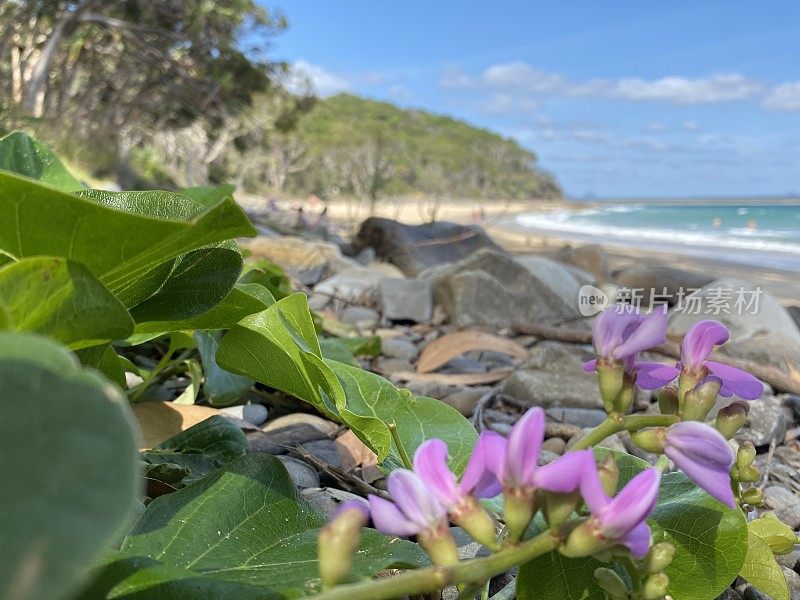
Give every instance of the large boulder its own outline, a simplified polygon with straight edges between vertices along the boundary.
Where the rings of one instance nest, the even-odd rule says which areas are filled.
[[[438,266],[423,272],[419,277],[431,280],[436,300],[452,323],[459,327],[482,325],[497,328],[503,328],[532,321],[556,321],[577,316],[577,293],[564,283],[569,281],[564,274],[551,269],[551,265],[537,269],[535,273],[520,264],[506,254],[485,248],[456,263]]]
[[[566,244],[557,252],[556,257],[559,261],[570,265],[590,274],[597,283],[603,283],[609,280],[609,260],[602,246],[595,244],[590,244],[576,247]]]
[[[346,269],[316,285],[309,301],[313,309],[320,310],[334,299],[365,305],[377,305],[378,297],[378,284],[385,278],[404,278],[403,273],[392,264],[375,262],[367,266],[357,266]]]
[[[513,259],[523,266],[542,282],[564,299],[571,305],[576,305],[581,285],[593,282],[591,276],[575,268],[546,257],[535,255],[517,255]]]
[[[433,295],[430,281],[423,279],[396,279],[388,278],[380,281],[378,291],[382,313],[388,319],[392,321],[409,321],[419,323],[431,321],[433,309]]]
[[[257,258],[265,258],[280,266],[303,284],[312,285],[327,277],[330,277],[346,269],[358,266],[356,262],[343,256],[338,246],[330,242],[308,240],[298,237],[284,236],[282,237],[260,237],[242,244],[246,248]]]
[[[388,218],[371,217],[363,222],[353,244],[356,252],[368,248],[373,248],[377,256],[396,265],[408,276],[416,276],[425,269],[439,264],[457,261],[480,249],[489,248],[498,252],[504,252],[479,226],[467,226],[449,222],[438,222],[419,225],[406,225]]]
[[[713,277],[673,267],[640,265],[636,265],[623,270],[616,274],[615,281],[620,287],[636,292],[645,304],[649,305],[653,294],[657,301],[666,301],[671,305],[679,303],[680,298],[702,288],[713,281]]]

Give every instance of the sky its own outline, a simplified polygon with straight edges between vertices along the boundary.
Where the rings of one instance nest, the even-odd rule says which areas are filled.
[[[537,154],[541,166],[551,171],[569,197],[589,198],[800,195],[800,3],[794,1],[647,1],[477,2],[443,0],[435,2],[315,1],[284,0],[266,7],[284,11],[290,27],[275,40],[272,53],[311,81],[320,96],[346,92],[448,115],[511,137]]]

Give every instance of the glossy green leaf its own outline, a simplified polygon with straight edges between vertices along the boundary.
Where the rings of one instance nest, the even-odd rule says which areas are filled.
[[[203,375],[202,368],[198,360],[190,359],[183,362],[186,366],[186,374],[191,382],[173,402],[185,405],[193,405],[195,402],[199,393]]]
[[[125,373],[126,369],[131,365],[130,361],[119,356],[110,344],[104,344],[83,349],[76,351],[76,354],[83,365],[91,367],[97,370],[124,390],[127,386]],[[136,369],[134,365],[132,369]]]
[[[138,486],[138,477],[135,426],[126,401],[119,390],[96,373],[82,369],[67,349],[51,340],[30,334],[0,333],[0,457],[4,482],[0,489],[0,597],[19,600],[58,599],[68,597],[84,576],[88,566],[119,534],[133,514]]]
[[[355,367],[360,367],[359,363],[347,345],[342,343],[341,339],[337,338],[322,338],[319,340],[322,355],[324,359],[329,359]]]
[[[218,364],[228,371],[246,376],[308,402],[329,417],[339,420],[337,406],[345,403],[343,391],[338,381],[323,360],[305,295],[297,293],[280,300],[263,312],[248,316],[230,330],[221,340],[216,357]]]
[[[242,275],[240,281],[243,283],[257,283],[267,288],[274,297],[279,300],[291,294],[293,290],[289,279],[285,272],[280,266],[265,259],[249,260],[245,267],[245,271]]]
[[[70,174],[59,159],[45,146],[25,133],[17,131],[0,138],[0,169],[18,174],[43,183],[65,192],[71,192],[81,190],[86,188],[80,181]]]
[[[206,401],[213,406],[227,406],[235,403],[243,397],[256,382],[252,379],[231,373],[220,367],[216,361],[216,354],[219,342],[219,332],[196,331],[194,335],[202,360],[205,377],[203,385],[203,392]]]
[[[752,525],[761,518],[747,525],[747,546],[745,559],[739,574],[751,584],[774,600],[790,600],[790,591],[781,566],[778,564],[767,540],[761,534],[765,532],[763,524]]]
[[[133,300],[142,301],[156,291],[163,280],[148,275],[179,255],[239,236],[254,235],[255,231],[239,206],[231,198],[201,209],[185,220],[175,216],[172,208],[183,202],[165,192],[142,192],[113,197],[111,193],[86,192],[87,198],[67,194],[10,173],[0,172],[0,250],[18,259],[31,256],[44,255],[66,258],[82,264],[127,306],[134,306]],[[156,213],[138,214],[122,208],[122,197],[128,198],[126,207],[137,202],[158,208]],[[147,285],[142,288],[141,280],[147,280]],[[149,293],[143,297],[142,289]]]
[[[799,542],[797,534],[786,524],[781,521],[772,513],[766,513],[760,517],[749,522],[747,526],[749,531],[756,535],[767,543],[774,554],[782,555],[791,553]]]
[[[127,337],[133,330],[133,321],[127,310],[84,266],[61,258],[47,257],[33,257],[0,267],[0,329],[33,332],[49,336],[74,348],[88,347]]]
[[[464,416],[448,405],[436,399],[413,395],[409,390],[396,388],[392,383],[377,375],[359,368],[326,359],[327,364],[336,375],[344,388],[346,405],[339,408],[340,416],[366,444],[375,451],[387,471],[404,466],[400,454],[392,439],[389,424],[394,423],[408,455],[412,456],[419,445],[426,440],[436,438],[444,440],[448,444],[451,468],[458,474],[462,471],[477,440],[477,433],[474,427]]]
[[[209,206],[232,197],[235,190],[235,186],[228,184],[217,186],[200,186],[185,188],[179,194],[188,197],[205,206]]]
[[[302,500],[279,459],[267,454],[252,454],[239,459],[186,488],[153,501],[123,544],[126,553],[155,559],[171,567],[190,570],[211,578],[263,587],[264,598],[296,598],[320,590],[316,557],[317,535],[325,520]],[[425,559],[419,547],[409,542],[387,538],[372,530],[366,530],[354,561],[354,574],[369,578],[379,571],[391,567],[414,567],[424,565]]]
[[[359,336],[357,337],[348,337],[336,338],[343,344],[356,356],[375,357],[381,355],[381,338],[378,336]]]
[[[142,460],[150,464],[174,464],[190,469],[185,484],[194,481],[222,466],[245,455],[247,451],[247,440],[240,428],[222,416],[212,416],[167,440],[154,449],[140,453]]]

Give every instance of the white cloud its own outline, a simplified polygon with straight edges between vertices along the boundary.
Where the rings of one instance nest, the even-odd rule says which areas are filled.
[[[764,99],[763,104],[766,108],[791,111],[800,110],[800,81],[795,81],[776,86],[770,92]]]
[[[538,107],[538,101],[528,98],[519,98],[513,94],[501,93],[492,93],[482,106],[482,110],[488,114],[508,114],[532,112]]]
[[[563,88],[568,83],[562,76],[544,71],[535,69],[525,62],[515,62],[495,65],[486,69],[482,76],[482,81],[489,87],[523,90],[538,93],[548,93],[555,92]]]
[[[668,128],[663,124],[658,122],[654,122],[647,125],[647,130],[656,133],[661,133],[665,132]]]
[[[292,64],[289,75],[285,84],[288,89],[295,93],[307,92],[309,89],[318,95],[323,97],[350,90],[352,85],[343,77],[326,70],[320,66],[314,65],[304,60],[298,60]]]
[[[695,122],[690,120],[687,120],[682,123],[683,130],[684,129],[688,131],[695,131],[699,129],[700,128],[699,124]]]
[[[461,89],[473,87],[476,83],[473,78],[460,68],[456,67],[448,67],[441,72],[439,80],[439,85],[445,88]]]
[[[761,92],[763,88],[761,84],[740,74],[716,74],[709,77],[692,79],[672,76],[653,80],[647,80],[636,78],[623,78],[612,83],[608,96],[633,101],[662,101],[670,103],[686,105],[695,104],[712,104],[742,100]]]

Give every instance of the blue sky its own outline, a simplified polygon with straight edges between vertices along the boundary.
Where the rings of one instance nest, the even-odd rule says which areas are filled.
[[[541,164],[553,172],[569,196],[624,197],[800,194],[800,2],[578,1],[554,2],[375,2],[343,0],[336,2],[286,0],[268,6],[285,11],[291,27],[275,41],[274,53],[310,79],[321,96],[345,91],[450,115],[514,138],[538,154]]]

